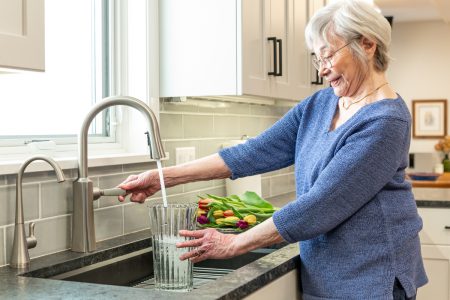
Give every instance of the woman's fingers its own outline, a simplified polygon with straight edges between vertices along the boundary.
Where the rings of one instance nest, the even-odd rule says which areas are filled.
[[[179,233],[180,236],[196,238],[200,238],[203,237],[206,232],[206,230],[198,230],[194,231],[184,230],[180,230]]]
[[[130,197],[130,201],[135,202],[142,203],[146,201],[147,195],[143,192],[132,193],[132,196]]]
[[[187,240],[188,241],[178,242],[176,245],[177,248],[194,247],[198,247],[202,245],[204,239],[200,238],[199,239]]]
[[[184,254],[180,256],[180,260],[184,260],[188,259],[192,262],[195,263],[201,261],[202,261],[208,258],[207,253],[207,251],[201,248],[197,248]]]

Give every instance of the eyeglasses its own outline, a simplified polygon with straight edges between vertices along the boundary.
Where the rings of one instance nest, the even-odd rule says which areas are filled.
[[[312,63],[314,67],[318,70],[323,67],[328,69],[331,68],[332,68],[332,60],[336,53],[337,53],[344,48],[350,44],[350,42],[349,42],[335,51],[334,52],[334,53],[328,56],[323,58],[319,58],[315,57],[312,59]]]

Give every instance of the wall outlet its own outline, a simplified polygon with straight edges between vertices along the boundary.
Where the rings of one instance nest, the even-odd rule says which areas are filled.
[[[195,147],[179,147],[181,148],[176,148],[176,165],[182,164],[190,161],[195,160],[195,155],[196,157],[195,151]]]

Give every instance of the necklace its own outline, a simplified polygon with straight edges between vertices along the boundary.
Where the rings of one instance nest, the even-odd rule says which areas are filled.
[[[351,102],[350,100],[350,104],[346,107],[344,101],[342,101],[342,105],[345,110],[348,110],[352,105],[360,102],[365,99],[369,96],[373,94],[377,91],[382,87],[388,84],[388,82],[385,82],[364,96],[358,100]]]

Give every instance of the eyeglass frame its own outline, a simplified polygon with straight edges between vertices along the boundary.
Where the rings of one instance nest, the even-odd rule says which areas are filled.
[[[329,55],[326,57],[322,58],[318,58],[316,57],[312,58],[312,63],[314,67],[318,70],[323,66],[328,69],[333,67],[332,62],[333,57],[341,50],[348,46],[351,42],[348,42],[348,43],[344,45],[336,50],[330,55]],[[326,63],[326,67],[325,65]]]

